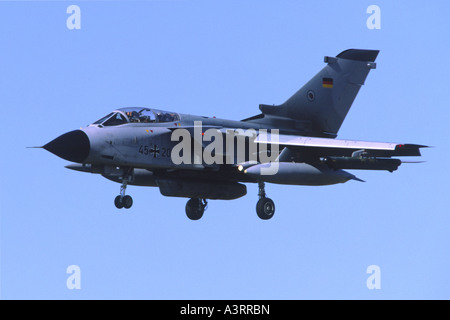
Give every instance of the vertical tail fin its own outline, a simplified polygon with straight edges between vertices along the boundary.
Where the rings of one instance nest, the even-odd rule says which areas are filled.
[[[336,135],[344,120],[354,100],[365,80],[370,70],[376,68],[375,60],[379,52],[378,50],[370,50],[350,49],[340,53],[335,57],[325,57],[326,66],[284,103],[278,106],[260,105],[260,109],[264,114],[284,117],[300,121],[305,121],[310,123],[313,132],[319,135]]]

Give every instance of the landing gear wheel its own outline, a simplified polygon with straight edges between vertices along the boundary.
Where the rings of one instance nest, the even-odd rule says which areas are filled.
[[[114,201],[114,205],[115,203],[116,208],[121,209],[125,206],[124,205],[123,203],[120,195],[116,196],[116,197]]]
[[[269,198],[266,197],[265,189],[265,185],[264,182],[260,181],[258,182],[259,194],[258,192],[259,199],[257,203],[256,208],[257,214],[260,219],[267,220],[272,218],[274,214],[275,210],[275,205],[273,201]]]
[[[127,195],[125,195],[122,199],[122,203],[124,208],[127,209],[131,208],[132,204],[133,204],[133,200],[131,196]]]
[[[198,220],[202,217],[204,212],[207,205],[207,204],[206,200],[202,199],[194,198],[192,198],[187,202],[186,207],[186,214],[189,219],[194,220]]]
[[[123,208],[128,209],[132,207],[133,201],[132,197],[128,195],[126,195],[122,197],[119,195],[115,197],[114,203],[116,207],[116,208],[121,209]]]
[[[273,201],[269,198],[263,197],[257,202],[256,209],[258,217],[264,220],[267,220],[272,218],[274,214],[275,210],[275,205]]]

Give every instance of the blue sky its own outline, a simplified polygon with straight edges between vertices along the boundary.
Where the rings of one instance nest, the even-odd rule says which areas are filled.
[[[2,109],[1,222],[1,298],[6,299],[450,299],[449,181],[446,159],[450,157],[448,146],[449,100],[450,4],[446,1],[173,1],[0,1],[0,104]],[[249,183],[247,196],[233,201],[211,201],[201,221],[189,221],[184,212],[186,199],[162,197],[157,188],[128,187],[135,203],[129,211],[118,211],[112,204],[120,186],[99,176],[71,171],[63,167],[69,163],[43,150],[24,148],[45,144],[60,134],[83,126],[120,107],[143,106],[239,120],[259,113],[258,104],[281,104],[323,67],[323,55],[333,56],[348,48],[380,49],[376,69],[370,73],[339,133],[339,138],[424,144],[436,147],[423,150],[423,164],[403,164],[396,173],[352,171],[367,183],[351,181],[341,185],[321,187],[266,185],[266,191],[276,204],[275,218],[265,222],[256,217],[257,186]],[[76,3],[81,9],[81,30],[70,30],[66,27],[67,7]],[[366,7],[374,4],[381,8],[381,30],[368,30]],[[66,267],[77,264],[81,271],[81,290],[68,290]],[[366,268],[375,264],[381,269],[381,290],[368,290]]]

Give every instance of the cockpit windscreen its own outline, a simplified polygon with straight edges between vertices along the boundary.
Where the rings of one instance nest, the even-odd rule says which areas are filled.
[[[155,109],[141,108],[123,108],[115,111],[102,118],[94,123],[94,125],[109,126],[116,126],[129,123],[154,123],[175,122],[180,121],[180,117],[177,113],[164,111]]]

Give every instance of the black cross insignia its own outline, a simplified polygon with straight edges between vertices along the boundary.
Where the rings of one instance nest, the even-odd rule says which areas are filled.
[[[150,149],[150,153],[154,158],[158,157],[156,156],[159,155],[160,151],[157,145],[153,145],[154,146]]]

